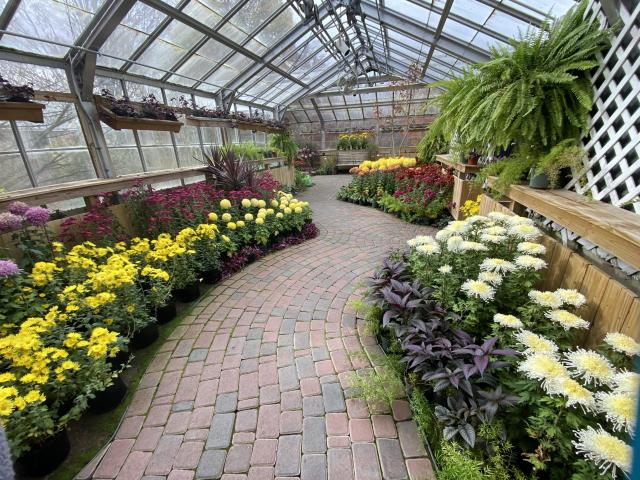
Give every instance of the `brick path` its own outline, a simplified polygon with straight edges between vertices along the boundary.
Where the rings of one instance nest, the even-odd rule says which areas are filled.
[[[363,401],[350,398],[348,381],[352,370],[371,366],[365,355],[353,356],[354,352],[381,353],[374,338],[366,337],[348,302],[357,297],[357,289],[390,249],[429,228],[410,225],[382,212],[334,200],[337,188],[349,180],[347,176],[315,177],[316,185],[300,197],[310,201],[321,233],[316,239],[267,256],[217,286],[199,301],[192,314],[184,319],[161,348],[144,375],[119,430],[102,458],[93,459],[78,478],[132,480],[249,479],[300,478],[307,480],[429,479],[433,478],[406,401],[397,401],[391,411],[370,413]]]

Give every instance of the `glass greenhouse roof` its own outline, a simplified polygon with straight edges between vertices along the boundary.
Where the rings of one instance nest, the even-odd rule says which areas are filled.
[[[508,39],[549,18],[562,15],[574,4],[574,0],[538,0],[535,8],[523,0],[315,0],[318,18],[305,20],[303,0],[0,0],[0,70],[10,61],[60,69],[62,79],[64,70],[80,54],[97,54],[93,72],[97,84],[107,85],[110,78],[167,88],[173,91],[277,111],[305,106],[317,114],[310,104],[298,102],[306,96],[339,86],[346,78],[370,88],[392,77],[425,83],[455,76],[467,65],[487,58],[490,47],[507,45]],[[359,95],[357,119],[376,100]],[[363,14],[347,19],[345,4],[358,5]],[[337,116],[350,118],[349,106],[335,105]]]

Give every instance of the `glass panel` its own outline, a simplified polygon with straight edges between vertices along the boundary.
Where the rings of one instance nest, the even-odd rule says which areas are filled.
[[[520,34],[525,34],[531,25],[527,23],[502,12],[495,10],[487,21],[486,26],[492,30],[500,33],[509,37],[519,38]]]
[[[23,34],[67,44],[73,44],[77,38],[92,19],[93,15],[103,1],[101,0],[43,0],[35,1],[31,0],[20,3],[8,27],[8,31]],[[69,49],[68,47],[7,35],[3,35],[1,45],[24,51],[39,53],[52,56],[61,57],[65,55]]]
[[[200,165],[202,162],[202,153],[198,133],[198,127],[185,125],[182,128],[179,133],[174,134],[177,146],[180,163],[180,166],[189,166]],[[210,130],[210,128],[203,127],[202,130]]]
[[[143,168],[138,151],[136,147],[114,148],[110,146],[109,151],[112,163],[116,173],[116,175],[123,175],[143,172]]]
[[[176,168],[177,164],[173,146],[153,146],[151,147],[147,146],[143,148],[143,153],[148,171]],[[152,132],[155,133],[169,133],[167,132]]]
[[[443,31],[445,35],[446,35],[460,39],[466,42],[470,42],[474,37],[477,32],[477,30],[466,26],[450,18],[448,18],[445,23]]]
[[[78,150],[55,150],[32,152],[28,152],[28,158],[34,172],[38,185],[51,185],[74,181],[84,180],[96,178],[95,171],[88,150],[84,149]]]
[[[292,7],[288,7],[282,12],[257,34],[257,39],[268,47],[273,46],[276,42],[284,37],[301,19],[301,18]],[[262,0],[261,3],[269,3]]]
[[[492,7],[485,5],[479,1],[475,0],[456,0],[452,6],[451,12],[456,15],[458,15],[479,24],[484,24],[491,14],[494,9]]]
[[[351,119],[363,119],[363,114],[361,109],[359,108],[350,108],[348,112]]]
[[[476,46],[481,48],[487,50],[492,46],[499,47],[509,47],[509,45],[490,36],[479,31],[471,43]]]
[[[112,78],[96,76],[94,82],[94,88],[93,90],[94,94],[100,94],[102,89],[108,89],[114,96],[118,97],[122,97],[123,93],[121,84],[120,80]]]
[[[18,148],[12,131],[9,122],[0,121],[0,164],[3,173],[0,182],[0,190],[11,191],[29,188],[32,186],[22,159],[18,152]]]
[[[29,122],[17,122],[19,127],[24,146],[27,151],[45,149],[58,149],[72,147],[86,147],[85,143],[77,117],[74,105],[70,103],[50,102],[44,112],[44,124],[37,124]]]
[[[334,109],[333,111],[337,120],[349,120],[348,114],[346,109]]]
[[[433,28],[437,27],[440,19],[440,15],[428,9],[428,5],[425,5],[425,8],[419,6],[415,3],[408,0],[384,0],[385,8],[390,9],[416,20],[422,25],[427,25]],[[445,3],[440,0],[434,2],[436,6],[442,7]]]
[[[30,84],[34,89],[61,92],[70,92],[66,76],[62,69],[49,68],[31,64],[12,62],[0,60],[0,71],[3,77],[11,83],[19,85],[26,84]]]

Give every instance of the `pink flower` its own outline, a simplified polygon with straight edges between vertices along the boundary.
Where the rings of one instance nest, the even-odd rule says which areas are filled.
[[[3,233],[15,230],[20,228],[22,224],[22,219],[21,217],[9,212],[0,213],[0,233]]]
[[[9,212],[20,216],[24,215],[25,213],[30,207],[29,205],[23,202],[19,201],[15,201],[10,204],[8,208]]]
[[[49,220],[50,216],[49,212],[46,208],[38,207],[30,207],[24,214],[27,221],[34,226],[38,226],[42,227],[46,225]]]

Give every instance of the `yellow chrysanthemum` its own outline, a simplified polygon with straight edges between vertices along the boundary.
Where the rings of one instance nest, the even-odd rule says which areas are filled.
[[[228,199],[222,199],[220,202],[220,207],[223,209],[227,209],[231,208],[232,204],[231,203]]]

